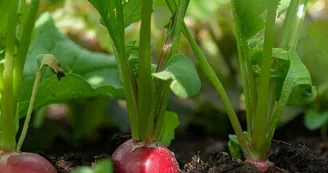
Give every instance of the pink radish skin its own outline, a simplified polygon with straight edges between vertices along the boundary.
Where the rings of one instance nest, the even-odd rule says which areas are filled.
[[[268,160],[264,160],[263,162],[263,160],[247,159],[246,162],[248,162],[252,164],[258,168],[261,172],[266,172],[270,166],[273,166],[274,164]]]
[[[39,155],[31,153],[17,152],[0,152],[0,173],[57,173],[57,172],[53,165],[47,160]]]
[[[115,167],[115,172],[118,173],[178,173],[180,172],[178,164],[175,158],[173,153],[167,148],[163,145],[154,143],[146,146],[141,144],[134,144],[132,140],[129,140],[119,146],[113,154],[112,157]]]

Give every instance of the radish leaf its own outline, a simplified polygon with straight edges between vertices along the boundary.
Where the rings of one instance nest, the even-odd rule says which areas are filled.
[[[108,159],[104,159],[99,161],[96,163],[96,165],[94,169],[94,173],[112,173],[113,171],[113,165],[112,160]]]
[[[113,40],[114,44],[117,45],[119,41],[119,34],[117,34],[117,31],[122,28],[118,28],[118,24],[116,18],[116,12],[115,3],[117,3],[113,0],[89,0],[89,1],[97,10],[100,14],[101,18],[100,21],[108,30],[110,35]],[[140,0],[124,0],[126,1],[122,1],[123,14],[124,22],[124,27],[126,27],[135,22],[139,21],[141,18],[141,9]]]
[[[113,173],[113,164],[111,160],[109,159],[104,159],[99,161],[98,161],[95,166],[94,169],[93,169],[89,167],[83,166],[78,168],[71,173]]]
[[[171,142],[174,138],[174,132],[175,130],[179,125],[180,124],[178,116],[175,112],[166,111],[165,113],[164,120],[160,135],[159,140],[161,143],[167,146],[169,146]]]
[[[264,20],[262,16],[264,12],[266,9],[268,0],[232,0],[232,4],[234,11],[234,16],[236,21],[238,21],[238,25],[237,28],[244,38],[248,39],[255,35],[257,33],[264,28]]]
[[[312,82],[311,77],[309,72],[299,57],[296,51],[290,50],[289,55],[290,64],[288,72],[283,84],[279,101],[286,100],[288,99],[288,103],[287,101],[286,104],[291,105],[303,104],[312,102],[316,97],[317,93],[316,92],[316,87],[312,86]]]
[[[52,73],[50,69],[45,70],[36,97],[34,108],[37,108],[44,105],[57,102],[79,98],[106,96],[113,97],[124,97],[123,89],[120,83],[118,70],[116,66],[115,57],[99,53],[94,53],[82,48],[81,48],[64,36],[57,30],[49,14],[43,14],[36,24],[36,31],[35,38],[32,43],[29,50],[24,70],[24,74],[19,104],[20,116],[25,116],[35,77],[35,72],[37,71],[38,65],[36,57],[41,54],[52,54],[56,56],[67,76],[58,81],[56,75]]]
[[[241,153],[241,148],[236,135],[229,135],[229,137],[228,148],[230,153],[233,158],[239,158]]]
[[[304,123],[306,127],[310,130],[316,130],[322,127],[326,124],[328,123],[328,111],[322,111],[322,112],[313,108],[311,108],[305,112]]]
[[[161,72],[153,73],[152,75],[157,78],[163,80],[172,80],[170,86],[170,87],[173,92],[174,93],[181,98],[186,98],[194,95],[198,93],[201,87],[201,83],[196,69],[191,59],[186,56],[179,54],[173,56],[168,60],[167,65],[165,70]]]

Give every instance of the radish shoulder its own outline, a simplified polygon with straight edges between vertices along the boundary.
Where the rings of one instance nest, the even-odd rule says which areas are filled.
[[[113,154],[112,157],[114,162],[116,173],[180,173],[179,166],[174,155],[168,148],[163,145],[154,143],[150,145],[145,146],[145,145],[134,144],[132,140],[129,140],[119,146]]]
[[[17,152],[2,152],[4,153],[0,153],[0,173],[57,173],[57,172],[53,165],[47,160],[41,156],[33,153]]]

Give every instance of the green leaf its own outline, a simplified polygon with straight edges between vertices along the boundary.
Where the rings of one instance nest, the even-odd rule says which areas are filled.
[[[310,109],[309,109],[305,112],[304,123],[306,127],[310,130],[316,130],[322,127],[326,124],[328,123],[328,111],[324,111],[320,112],[319,110],[312,108]]]
[[[115,44],[119,38],[117,36],[117,32],[119,28],[117,28],[116,11],[115,4],[115,0],[89,0],[89,1],[97,10],[100,14],[101,18],[101,23],[108,28],[109,33],[114,41]],[[141,4],[140,0],[123,0],[122,3],[124,23],[124,27],[126,27],[135,22],[139,21],[141,18]]]
[[[103,159],[99,161],[98,161],[95,166],[94,169],[93,169],[89,167],[83,166],[78,168],[71,173],[112,173],[114,172],[112,160],[110,159]]]
[[[288,72],[283,84],[281,93],[281,97],[288,97],[288,100],[287,105],[291,105],[304,104],[312,102],[316,97],[317,93],[316,91],[316,87],[312,85],[312,82],[311,77],[309,72],[299,57],[296,51],[292,49],[289,53],[289,56],[290,64]]]
[[[151,74],[153,75],[153,76],[162,80],[172,80],[170,86],[171,90],[178,96],[181,98],[186,98],[194,95],[198,93],[201,87],[201,83],[196,69],[191,59],[186,56],[179,54],[173,56],[168,60],[166,68],[164,71]]]
[[[84,167],[80,167],[70,173],[96,173],[92,170],[94,169],[88,168],[90,167],[82,166]]]
[[[171,142],[174,138],[174,132],[175,130],[179,125],[180,124],[179,119],[176,113],[174,112],[166,111],[165,114],[163,124],[159,138],[159,141],[163,144],[167,146],[169,146]]]
[[[111,159],[104,159],[102,160],[101,160],[97,162],[95,167],[94,169],[94,173],[111,173],[115,172],[113,170],[113,164]]]
[[[50,71],[50,69],[46,69],[43,75],[36,97],[34,107],[35,109],[47,104],[54,103],[79,98],[106,96],[113,97],[124,97],[123,89],[120,83],[118,70],[116,66],[115,57],[103,54],[91,52],[78,46],[60,33],[55,26],[50,14],[43,14],[36,24],[36,30],[35,37],[29,49],[25,66],[19,106],[20,116],[25,116],[35,77],[36,72],[38,68],[36,57],[41,54],[52,54],[56,56],[67,76],[58,81],[55,74]]]
[[[229,137],[228,148],[230,153],[233,158],[239,158],[241,153],[241,148],[236,135],[229,135]]]
[[[294,105],[310,103],[315,99],[316,95],[316,88],[312,84],[311,77],[309,72],[299,57],[296,51],[292,50],[286,51],[280,48],[272,48],[273,53],[272,55],[277,61],[277,67],[271,71],[271,77],[279,78],[277,83],[277,88],[278,92],[277,99],[279,99],[281,93],[285,93],[285,97],[289,98],[286,104],[289,105]],[[262,56],[263,48],[256,48],[249,51],[251,59],[255,63],[260,63]],[[261,70],[260,70],[258,65],[254,65],[253,67],[256,74],[260,74]]]
[[[234,9],[234,14],[237,25],[237,30],[242,34],[244,38],[248,39],[255,35],[257,33],[264,28],[264,25],[263,14],[266,9],[267,4],[268,0],[232,0],[232,5]]]

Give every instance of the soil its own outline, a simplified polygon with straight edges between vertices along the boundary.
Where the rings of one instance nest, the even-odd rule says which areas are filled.
[[[270,161],[274,163],[275,166],[269,168],[268,173],[292,173],[296,172],[305,173],[324,173],[328,172],[328,142],[323,141],[317,132],[308,132],[300,121],[295,119],[295,122],[290,123],[286,126],[277,130],[275,138],[280,140],[273,140],[271,150],[268,156]],[[174,152],[183,173],[255,173],[259,172],[253,165],[243,162],[243,159],[232,159],[228,153],[226,138],[211,137],[202,133],[195,133],[195,131],[190,129],[181,129],[177,131],[175,140],[171,144],[170,149]],[[121,143],[130,138],[130,135],[119,134],[117,130],[113,129],[103,129],[100,133],[102,137],[98,140],[84,141],[77,146],[68,143],[58,138],[55,143],[56,149],[51,152],[38,152],[52,162],[60,173],[68,173],[80,166],[93,166],[95,162],[103,158],[108,158]]]

